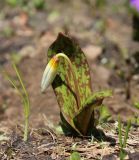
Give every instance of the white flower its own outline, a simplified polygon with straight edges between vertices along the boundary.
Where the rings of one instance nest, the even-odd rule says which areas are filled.
[[[52,56],[52,58],[47,65],[44,71],[41,83],[41,91],[44,92],[46,88],[50,87],[49,86],[53,81],[57,73],[58,63],[58,58],[56,54],[53,58]]]

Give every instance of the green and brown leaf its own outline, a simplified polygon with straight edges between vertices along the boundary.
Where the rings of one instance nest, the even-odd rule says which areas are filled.
[[[93,127],[94,122],[90,122],[94,117],[94,108],[100,106],[103,100],[103,98],[110,96],[110,92],[102,92],[94,94],[92,94],[91,83],[90,73],[88,64],[85,56],[83,52],[79,46],[71,39],[67,36],[64,35],[60,33],[57,38],[48,50],[48,60],[49,60],[55,55],[59,53],[63,53],[67,55],[71,61],[73,66],[73,71],[75,75],[76,81],[77,82],[74,81],[72,73],[68,63],[66,62],[64,58],[61,58],[60,63],[58,69],[58,74],[54,80],[52,84],[52,86],[56,95],[58,103],[60,107],[61,114],[62,116],[65,120],[78,134],[82,135],[86,135],[88,131],[90,124],[91,123]],[[78,105],[77,101],[78,97],[80,101]],[[77,88],[79,92],[77,93],[75,88]]]

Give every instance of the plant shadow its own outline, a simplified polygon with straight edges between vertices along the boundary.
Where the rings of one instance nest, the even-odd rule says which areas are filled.
[[[116,140],[113,138],[109,136],[105,135],[104,131],[101,129],[95,128],[97,127],[92,127],[90,131],[89,133],[88,131],[88,135],[84,136],[78,135],[80,134],[76,132],[65,119],[62,114],[61,112],[60,114],[61,120],[60,124],[65,135],[71,137],[78,138],[76,137],[83,139],[91,139],[92,137],[93,136],[97,141],[102,142],[102,141],[109,142],[111,146],[117,145],[116,144]]]
[[[69,90],[76,100],[77,102],[77,97],[75,93],[67,83],[64,82],[66,81],[63,81],[59,75],[56,75],[55,80],[52,84],[52,85],[54,89],[55,92],[55,88],[59,87],[63,85],[64,85],[68,88],[66,89]]]

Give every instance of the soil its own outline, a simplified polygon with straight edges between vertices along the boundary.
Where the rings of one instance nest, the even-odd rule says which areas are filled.
[[[44,9],[39,10],[33,8],[26,9],[20,6],[12,7],[3,2],[0,2],[1,11],[0,16],[0,71],[7,70],[10,76],[16,79],[15,73],[11,65],[12,58],[15,59],[19,68],[28,91],[31,103],[30,128],[29,138],[27,144],[23,140],[23,128],[24,120],[22,104],[15,89],[10,85],[1,72],[0,73],[0,159],[4,160],[9,159],[13,159],[18,160],[22,159],[37,160],[61,160],[68,159],[73,150],[79,152],[82,158],[89,160],[96,159],[111,160],[118,159],[120,150],[118,138],[117,123],[117,117],[119,114],[124,125],[129,118],[138,117],[139,113],[138,109],[134,107],[134,103],[139,101],[139,54],[139,42],[132,40],[132,14],[130,13],[122,0],[113,1],[107,0],[107,4],[101,8],[95,6],[95,1],[87,0],[86,1],[80,0],[73,1],[59,0],[47,0]],[[45,94],[40,93],[40,85],[42,74],[47,62],[47,49],[56,38],[59,32],[66,33],[76,40],[84,51],[89,63],[91,74],[93,91],[96,91],[108,88],[113,90],[113,96],[104,101],[104,105],[108,107],[112,116],[112,120],[103,124],[98,126],[105,134],[104,139],[99,140],[93,137],[68,137],[55,132],[54,126],[58,125],[60,120],[59,109],[55,96],[50,86]],[[132,125],[125,150],[127,154],[126,159],[139,159],[139,124],[132,121]]]

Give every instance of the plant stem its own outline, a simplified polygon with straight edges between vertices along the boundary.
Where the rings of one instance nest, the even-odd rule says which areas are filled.
[[[28,127],[29,125],[28,120],[29,122],[28,117],[26,117],[25,120],[24,132],[24,136],[23,140],[26,142],[28,138]]]
[[[76,75],[75,75],[73,67],[71,62],[69,58],[63,53],[59,53],[55,56],[58,57],[62,57],[66,59],[66,60],[69,64],[71,71],[73,77],[75,90],[76,94],[77,102],[78,110],[81,106],[80,96],[78,86],[76,79]]]
[[[30,105],[28,101],[25,99],[24,104],[24,114],[25,118],[24,127],[24,135],[23,140],[26,142],[28,140],[28,136],[29,124],[29,110],[30,106],[28,105]]]

